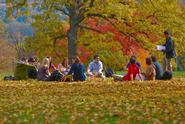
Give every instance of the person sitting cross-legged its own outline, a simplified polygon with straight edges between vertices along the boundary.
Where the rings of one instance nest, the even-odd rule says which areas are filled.
[[[143,80],[142,76],[140,72],[140,70],[137,64],[136,63],[136,59],[132,57],[130,59],[130,65],[129,65],[127,74],[122,76],[118,75],[113,75],[114,80],[117,81],[131,81],[136,80],[136,76],[138,75],[141,81],[142,80]]]
[[[153,60],[149,57],[147,58],[146,59],[146,64],[147,66],[145,72],[142,74],[145,76],[146,80],[155,80],[156,74],[156,68],[152,61]]]
[[[87,76],[92,77],[104,78],[105,76],[104,77],[102,70],[103,72],[103,65],[101,61],[100,62],[100,58],[97,54],[96,56],[95,54],[94,59],[92,62],[91,61],[88,67],[87,74]]]
[[[85,71],[85,67],[83,63],[81,63],[80,58],[77,56],[73,58],[73,63],[69,72],[68,75],[72,75],[73,77],[73,81],[85,81],[86,79]]]

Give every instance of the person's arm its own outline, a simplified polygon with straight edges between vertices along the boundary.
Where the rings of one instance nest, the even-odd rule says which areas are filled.
[[[126,66],[127,71],[128,70],[130,63],[129,61]]]
[[[87,73],[91,73],[90,72],[92,68],[92,62],[90,62],[87,69]]]
[[[50,71],[48,66],[44,66],[45,72],[46,73],[49,75],[51,75]]]
[[[138,74],[141,81],[143,81],[142,75],[140,70],[139,69],[139,74]]]
[[[132,82],[134,79],[133,74],[130,74],[130,78]]]
[[[99,71],[97,72],[102,73],[103,69],[103,65],[101,61],[99,67]]]
[[[70,72],[69,70],[68,74],[72,74],[74,71],[74,63],[71,67]]]

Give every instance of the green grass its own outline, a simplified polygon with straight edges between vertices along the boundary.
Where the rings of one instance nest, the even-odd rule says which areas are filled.
[[[12,75],[13,77],[13,73],[11,72],[0,72],[0,80],[4,78],[5,76],[9,76]]]
[[[185,71],[176,71],[172,74],[174,74],[174,77],[179,78],[185,78]]]
[[[17,123],[30,124],[42,124],[46,123],[53,124],[61,124],[65,123],[78,124],[115,124],[119,123],[128,124],[126,123],[135,124],[146,124],[157,123],[172,124],[185,123],[185,79],[179,79],[170,81],[132,82],[114,82],[111,78],[106,80],[99,80],[87,81],[83,83],[70,83],[44,82],[38,82],[34,80],[22,81],[0,81],[0,123],[12,124]]]

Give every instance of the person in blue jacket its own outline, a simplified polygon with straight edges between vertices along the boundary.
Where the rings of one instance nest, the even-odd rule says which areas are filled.
[[[72,74],[73,76],[73,80],[76,81],[85,81],[86,79],[85,71],[85,67],[83,63],[81,63],[80,58],[77,56],[73,58],[73,63],[70,70],[68,74]]]

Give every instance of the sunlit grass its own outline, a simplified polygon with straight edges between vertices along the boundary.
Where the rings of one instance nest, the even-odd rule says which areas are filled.
[[[31,80],[27,81],[15,81],[17,82],[9,81],[10,82],[2,81],[0,83],[0,123],[30,123],[34,124],[51,123],[74,123],[81,124],[108,123],[112,124],[121,123],[143,124],[160,123],[164,123],[168,124],[175,123],[185,123],[185,79],[179,79],[170,81],[132,82],[115,82],[111,79],[107,80],[99,80],[89,81],[82,83],[68,83],[46,82],[39,82]]]

